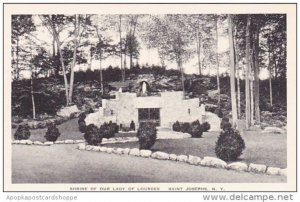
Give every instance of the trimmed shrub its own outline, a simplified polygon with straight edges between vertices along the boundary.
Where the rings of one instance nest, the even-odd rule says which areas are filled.
[[[228,124],[229,122],[229,118],[228,117],[224,117],[224,119],[223,117],[220,124],[220,128],[223,130],[225,125],[228,126],[227,122]],[[230,125],[230,127],[231,127],[231,126]]]
[[[201,125],[199,121],[199,120],[192,122],[192,124],[190,124],[190,129],[189,133],[191,134],[193,138],[200,138],[202,137],[202,133],[203,133]]]
[[[29,139],[29,138],[31,134],[29,128],[30,127],[26,124],[27,125],[19,125],[18,129],[17,130],[14,135],[14,139],[17,140],[25,140]]]
[[[104,124],[100,126],[100,130],[103,135],[104,138],[111,138],[115,136],[115,133],[119,132],[118,131],[118,125],[115,123],[110,122],[108,123],[105,122]]]
[[[181,130],[180,124],[177,120],[173,125],[172,127],[173,131],[180,132]]]
[[[99,129],[93,124],[91,124],[86,127],[86,131],[84,135],[84,137],[86,141],[89,145],[93,145],[97,146],[101,144],[103,136],[103,135]]]
[[[78,123],[80,132],[85,133],[86,131],[86,124],[85,120],[86,116],[85,113],[81,113],[79,116]]]
[[[202,132],[207,132],[210,128],[210,124],[207,122],[205,122],[201,124],[201,128]]]
[[[245,148],[245,144],[243,139],[240,135],[238,131],[231,128],[225,128],[221,133],[216,143],[215,150],[216,156],[221,159],[225,161],[235,161],[242,153],[242,152]]]
[[[139,140],[139,143],[140,149],[145,149],[147,150],[151,148],[154,144],[156,140],[157,136],[157,132],[156,125],[153,123],[148,122],[141,124],[137,132],[137,136]]]
[[[191,124],[187,122],[185,122],[181,125],[180,129],[181,127],[181,132],[186,133],[190,133],[191,135]]]
[[[135,124],[133,120],[132,120],[130,124],[130,129],[131,131],[135,131]]]
[[[55,124],[50,124],[48,127],[48,128],[44,137],[45,137],[47,141],[51,141],[53,142],[57,140],[57,139],[60,135],[60,133],[58,129]]]

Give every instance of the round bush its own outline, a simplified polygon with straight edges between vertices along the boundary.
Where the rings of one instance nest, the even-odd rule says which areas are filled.
[[[110,138],[114,137],[116,132],[118,132],[118,129],[117,124],[113,124],[112,122],[108,123],[105,122],[104,124],[100,126],[100,130],[103,135],[104,138]]]
[[[157,136],[157,132],[156,125],[153,123],[143,123],[139,128],[137,132],[137,136],[139,140],[139,143],[140,149],[145,149],[147,150],[151,148],[154,144],[156,140]]]
[[[180,132],[181,130],[180,124],[177,120],[173,125],[172,127],[173,131]]]
[[[243,150],[245,149],[245,145],[244,141],[240,135],[238,131],[231,128],[227,128],[223,131],[222,131],[216,143],[215,152],[217,157],[225,161],[235,161],[241,155]]]
[[[202,137],[202,133],[203,133],[201,125],[199,121],[199,120],[192,122],[192,124],[190,124],[190,128],[191,128],[189,132],[192,136],[194,138],[200,138]]]
[[[97,146],[101,144],[103,136],[103,135],[99,129],[93,124],[91,124],[86,127],[86,131],[84,135],[84,137],[86,141],[89,145],[93,145]]]
[[[185,122],[181,125],[180,129],[181,127],[181,132],[186,133],[190,133],[191,135],[191,124],[187,122]]]
[[[201,124],[201,128],[202,132],[207,132],[210,128],[210,124],[207,122],[205,122]]]
[[[48,127],[48,128],[44,137],[45,137],[47,141],[51,141],[53,142],[57,140],[57,139],[60,135],[60,133],[58,129],[55,124],[50,124]]]
[[[31,134],[29,128],[30,127],[26,124],[27,125],[19,125],[18,129],[17,130],[14,135],[14,139],[17,140],[25,140],[29,139],[29,138]]]

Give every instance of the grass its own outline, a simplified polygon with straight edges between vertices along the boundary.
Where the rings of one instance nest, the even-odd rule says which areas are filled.
[[[81,151],[76,149],[76,145],[62,145],[42,146],[12,145],[12,183],[105,183],[140,183],[163,182],[187,182],[210,183],[265,183],[286,182],[286,178],[282,176],[270,176],[266,175],[232,171],[228,170],[189,165],[181,162],[164,161],[153,159],[140,158],[136,157],[95,152]]]
[[[273,166],[282,168],[286,168],[287,164],[287,151],[286,134],[262,134],[258,132],[252,131],[248,131],[242,135],[244,139],[246,147],[239,161],[250,163],[264,164],[269,166]],[[212,132],[210,133],[205,133],[203,138],[174,139],[167,140],[163,139],[157,140],[151,150],[156,151],[161,151],[169,153],[200,156],[200,157],[209,156],[216,156],[214,151],[215,147],[215,143],[219,134],[220,133]],[[132,143],[112,144],[106,145],[111,147],[134,148],[139,148],[138,142],[130,142]]]
[[[246,148],[241,157],[240,161],[251,163],[263,164],[282,168],[286,168],[287,164],[287,149],[286,134],[272,134],[268,133],[262,134],[257,131],[248,131],[243,134],[241,134],[245,141]],[[157,140],[155,144],[152,148],[153,151],[163,151],[169,153],[192,155],[203,157],[206,156],[215,156],[215,143],[219,134],[216,132],[212,132],[208,133],[204,133],[203,138],[176,139],[164,140]],[[77,123],[78,119],[73,119],[58,126],[61,135],[57,140],[76,139],[83,139],[83,134],[79,131]],[[34,130],[31,130],[30,140],[35,141],[45,141],[44,135],[45,135],[47,129],[38,129]],[[138,142],[133,143],[111,144],[110,146],[135,148],[139,147]],[[136,134],[131,132],[132,133],[120,133],[116,134],[116,137],[121,137],[136,136]],[[11,134],[14,134],[15,129],[13,129]]]

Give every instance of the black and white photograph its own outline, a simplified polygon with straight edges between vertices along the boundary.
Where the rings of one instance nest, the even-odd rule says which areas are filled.
[[[296,191],[296,4],[55,4],[4,4],[4,173],[4,190],[11,191],[193,191],[199,192],[222,191]]]

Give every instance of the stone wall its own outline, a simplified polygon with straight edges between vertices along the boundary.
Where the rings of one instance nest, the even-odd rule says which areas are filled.
[[[174,92],[161,92],[159,96],[137,97],[135,93],[126,93],[116,92],[116,99],[108,100],[103,100],[102,107],[100,107],[98,112],[94,113],[88,115],[86,119],[87,124],[92,122],[97,125],[101,124],[110,120],[119,124],[128,125],[133,120],[138,128],[138,108],[160,108],[160,117],[161,121],[160,125],[163,127],[172,127],[172,124],[177,121],[184,122],[191,122],[197,120],[203,123],[203,116],[205,115],[204,104],[200,107],[198,98],[190,99],[183,99],[183,92],[179,91]]]

